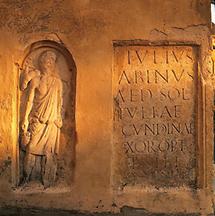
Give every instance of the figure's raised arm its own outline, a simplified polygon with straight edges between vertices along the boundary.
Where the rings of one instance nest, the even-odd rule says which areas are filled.
[[[35,78],[40,76],[40,71],[34,68],[32,68],[28,66],[27,65],[23,73],[21,81],[21,85],[20,87],[22,91],[26,89],[31,80]]]

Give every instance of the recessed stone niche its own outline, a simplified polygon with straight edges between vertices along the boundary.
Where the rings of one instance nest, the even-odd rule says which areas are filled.
[[[76,66],[71,54],[63,45],[53,41],[40,41],[33,44],[27,49],[20,69],[19,80],[19,92],[18,96],[19,106],[19,143],[17,146],[17,153],[16,168],[17,174],[16,185],[26,188],[32,188],[40,186],[48,187],[59,186],[67,186],[71,184],[73,180],[75,163],[75,145],[76,141],[75,130],[75,106],[76,84]]]
[[[156,45],[143,45],[139,44],[131,45],[122,43],[116,44],[115,43],[114,49],[113,96],[114,96],[113,107],[114,122],[113,133],[113,182],[115,187],[120,188],[128,186],[134,186],[153,187],[157,188],[164,187],[168,188],[175,187],[181,187],[196,188],[197,184],[197,112],[198,48],[192,45],[164,45],[160,44]]]

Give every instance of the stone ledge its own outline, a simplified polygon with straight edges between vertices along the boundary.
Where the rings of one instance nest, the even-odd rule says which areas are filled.
[[[51,209],[33,208],[10,207],[9,207],[2,207],[4,208],[0,208],[0,216],[200,216],[200,214],[198,213],[188,213],[190,214],[182,213],[174,213],[170,214],[162,213],[152,213],[148,212],[144,209],[139,209],[128,207],[124,207],[122,208],[120,213],[116,213],[116,214],[108,212],[100,213],[95,213],[81,212],[70,210]],[[213,216],[212,213],[211,215],[207,215],[209,216]]]

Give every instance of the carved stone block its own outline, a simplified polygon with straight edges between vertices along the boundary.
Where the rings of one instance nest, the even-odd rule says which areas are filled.
[[[195,47],[189,46],[162,46],[115,46],[114,55],[114,76],[113,80],[114,94],[114,120],[113,139],[114,161],[114,185],[120,187],[137,185],[158,187],[178,187],[183,186],[192,187],[196,187],[196,157],[197,137],[196,124],[197,102],[196,98],[197,90],[197,55]]]

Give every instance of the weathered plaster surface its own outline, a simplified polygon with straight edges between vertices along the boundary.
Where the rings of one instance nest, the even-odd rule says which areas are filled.
[[[0,6],[0,123],[0,205],[26,207],[33,206],[47,208],[72,209],[83,211],[98,212],[110,211],[118,212],[122,206],[130,206],[145,209],[150,212],[161,212],[212,213],[211,177],[212,157],[212,111],[211,113],[213,84],[211,70],[207,61],[210,51],[210,0],[204,0],[159,0],[155,1],[147,0],[76,0],[72,1],[66,0],[55,1],[1,0]],[[204,189],[181,191],[176,189],[168,191],[156,190],[120,191],[113,192],[111,183],[112,133],[112,72],[113,40],[119,40],[137,40],[160,41],[191,42],[200,46],[200,55],[201,63],[199,67],[204,78],[201,82],[206,86],[200,98],[203,102],[204,106],[203,122],[205,130],[198,133],[204,137],[200,154],[204,163],[199,174]],[[43,193],[33,193],[25,194],[16,192],[11,189],[14,170],[15,165],[11,164],[15,154],[15,146],[17,142],[17,120],[16,116],[17,104],[17,78],[18,72],[15,63],[21,63],[23,59],[25,50],[31,43],[45,39],[53,40],[64,44],[73,56],[77,67],[76,114],[76,130],[77,136],[75,178],[73,184],[69,191],[63,188],[54,189]]]

